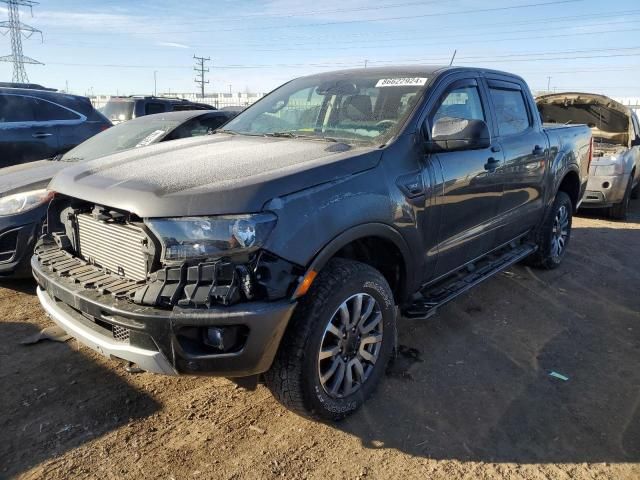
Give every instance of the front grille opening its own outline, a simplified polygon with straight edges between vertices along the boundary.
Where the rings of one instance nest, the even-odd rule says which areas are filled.
[[[17,243],[19,231],[18,229],[7,232],[0,236],[0,262],[7,261],[11,260],[15,254],[17,247]]]
[[[108,273],[114,274],[135,281],[143,281],[147,279],[148,267],[147,256],[145,252],[145,247],[148,243],[147,235],[141,228],[131,224],[97,219],[88,213],[77,214],[79,242],[78,250],[79,256],[90,263],[102,268]]]

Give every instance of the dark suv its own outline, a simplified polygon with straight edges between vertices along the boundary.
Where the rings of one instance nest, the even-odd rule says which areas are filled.
[[[149,96],[129,96],[125,97],[111,97],[107,104],[100,110],[106,117],[115,124],[135,118],[147,115],[174,111],[195,110],[215,110],[215,108],[207,104],[192,102],[185,99]]]
[[[54,91],[48,89],[0,87],[0,168],[46,158],[62,154],[112,125],[104,116],[94,109],[88,98]]]

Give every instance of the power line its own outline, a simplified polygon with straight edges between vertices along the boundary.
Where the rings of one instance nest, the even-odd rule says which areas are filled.
[[[303,28],[334,25],[342,25],[364,23],[383,22],[403,20],[412,20],[420,18],[427,18],[453,16],[464,14],[485,13],[489,13],[501,11],[509,11],[523,9],[581,2],[585,0],[554,0],[552,1],[507,6],[475,9],[461,10],[446,12],[435,12],[424,14],[416,14],[403,16],[387,17],[368,19],[341,20],[313,23],[290,25],[247,26],[228,28],[221,28],[202,30],[186,30],[172,31],[166,30],[150,32],[136,31],[136,35],[179,34],[204,33],[216,33],[230,31],[245,31],[268,30],[276,29],[279,30],[297,28]],[[95,35],[95,33],[69,32],[64,34],[73,35]],[[121,35],[121,31],[109,32],[114,35]]]
[[[24,64],[43,64],[35,59],[23,55],[22,42],[22,35],[29,39],[33,34],[38,33],[42,35],[41,31],[21,22],[19,18],[19,7],[24,6],[31,8],[38,2],[30,0],[0,0],[1,3],[6,3],[8,7],[8,21],[0,22],[0,29],[6,29],[10,34],[12,54],[0,57],[0,62],[9,62],[13,63],[13,74],[12,81],[18,83],[28,83],[28,77]]]
[[[530,61],[578,60],[599,58],[622,57],[640,56],[640,52],[634,53],[624,53],[608,55],[580,55],[545,58],[540,55],[563,55],[567,53],[576,53],[585,52],[590,50],[570,50],[566,51],[517,53],[502,56],[501,60],[496,60],[492,57],[457,56],[456,63],[482,63],[505,62],[503,63]],[[277,68],[290,67],[294,68],[307,67],[325,68],[330,67],[358,67],[363,65],[361,61],[348,62],[300,63],[253,64],[224,64],[216,65],[216,69],[244,69]],[[100,64],[78,63],[52,62],[51,65],[89,67],[122,68],[147,69],[189,69],[193,66],[183,65],[151,65],[129,64]],[[368,61],[368,63],[383,64],[397,64],[401,63],[416,64],[423,64],[428,62],[439,61],[446,64],[450,59],[450,54],[444,54],[439,60],[431,59],[403,59]],[[591,51],[624,51],[629,49],[640,50],[640,47],[623,47],[619,49],[597,49]],[[509,56],[521,57],[514,59],[505,58]],[[607,68],[601,68],[596,71],[607,71]],[[473,62],[459,60],[475,59]],[[529,55],[533,58],[520,58]],[[208,57],[203,61],[209,61]],[[197,59],[203,58],[193,56]],[[199,72],[198,67],[194,69]],[[208,67],[205,72],[209,71]]]
[[[377,37],[376,40],[384,40],[387,42],[382,46],[389,46],[389,41],[411,41],[413,45],[414,42],[422,40],[455,38],[456,40],[465,36],[477,36],[484,29],[488,28],[492,31],[487,35],[496,35],[493,32],[499,24],[495,24],[488,27],[482,27],[478,32],[471,28],[465,28],[462,33],[458,33],[454,30],[446,29],[452,35],[443,35],[436,32],[432,35],[424,35],[409,37],[404,36],[400,38],[383,38]],[[47,42],[51,45],[83,47],[92,48],[125,49],[130,50],[131,46],[115,47],[111,44],[89,43]],[[630,19],[626,20],[610,22],[592,23],[579,26],[578,28],[590,28],[602,26],[632,24],[637,26],[637,20]],[[242,50],[247,47],[262,46],[271,46],[264,42],[256,43],[242,43],[230,40],[230,46],[225,46],[225,51],[236,50]],[[341,45],[349,45],[353,46],[357,43],[365,42],[365,47],[380,48],[380,45],[374,44],[367,40],[349,40],[341,39]],[[225,45],[224,39],[222,39],[214,44],[204,44],[190,43],[190,46],[196,48],[206,48],[219,47]],[[523,33],[538,32],[539,28],[533,29],[520,29],[508,31],[501,29],[499,34],[516,34]],[[317,38],[310,42],[300,42],[294,43],[290,41],[287,42],[287,47],[317,45],[319,40]],[[551,20],[530,21],[529,24],[543,23],[546,25],[561,19]],[[156,46],[145,46],[146,50],[153,48],[166,50],[165,46],[158,45]],[[585,33],[579,32],[575,33],[582,35]],[[283,41],[277,44],[280,47]],[[640,14],[639,9],[636,14]]]
[[[209,73],[209,68],[205,68],[205,62],[211,61],[209,57],[199,57],[195,55],[193,57],[196,61],[196,65],[194,69],[197,73],[198,77],[196,77],[195,82],[200,85],[201,93],[201,98],[204,98],[204,90],[205,84],[209,84],[209,80],[205,80],[205,73]]]

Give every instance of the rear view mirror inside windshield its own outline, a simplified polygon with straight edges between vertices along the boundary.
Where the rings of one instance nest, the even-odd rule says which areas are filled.
[[[357,86],[353,83],[341,80],[326,82],[320,85],[316,89],[316,93],[319,95],[352,95],[357,94],[359,90]]]

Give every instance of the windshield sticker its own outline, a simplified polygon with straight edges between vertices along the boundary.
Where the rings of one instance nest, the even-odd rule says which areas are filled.
[[[135,148],[146,146],[151,144],[152,143],[165,133],[165,131],[163,130],[156,130],[154,131],[148,135],[137,144],[136,144]]]
[[[429,78],[417,77],[409,78],[394,78],[380,79],[375,86],[376,88],[385,87],[408,86],[424,86]]]

